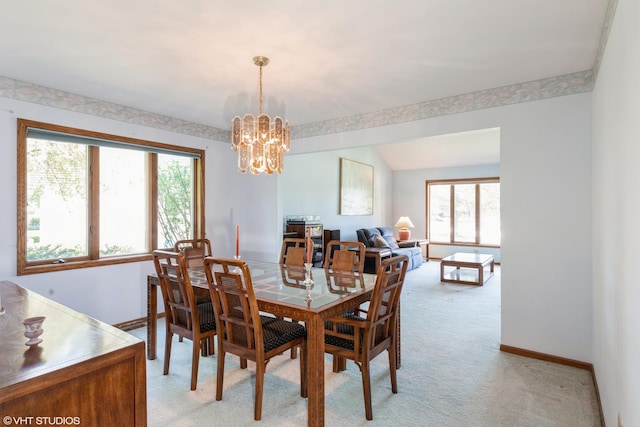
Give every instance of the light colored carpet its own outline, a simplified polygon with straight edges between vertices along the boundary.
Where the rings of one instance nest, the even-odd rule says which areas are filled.
[[[358,367],[349,361],[345,372],[333,373],[329,356],[325,360],[325,425],[330,426],[358,425],[377,426],[397,425],[442,427],[479,426],[601,426],[592,378],[588,371],[500,352],[500,266],[496,267],[496,274],[483,286],[444,284],[439,281],[439,263],[432,261],[408,273],[402,297],[402,366],[398,373],[398,395],[391,394],[386,355],[380,355],[372,364],[372,385],[373,421],[365,420],[361,378]],[[164,353],[164,325],[159,322],[158,359],[147,362],[148,426],[182,426],[253,425],[254,367],[250,361],[248,370],[240,370],[237,357],[227,355],[223,400],[215,401],[216,356],[200,358],[198,386],[196,391],[189,391],[190,377],[191,343],[174,341],[169,375],[162,376]],[[288,353],[271,361],[267,367],[261,426],[306,426],[306,400],[299,397],[299,361],[290,359]],[[130,331],[143,340],[146,336],[146,328]]]

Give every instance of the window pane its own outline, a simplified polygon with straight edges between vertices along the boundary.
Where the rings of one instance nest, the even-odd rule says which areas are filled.
[[[454,186],[454,241],[458,242],[475,243],[476,239],[475,236],[475,203],[475,184],[459,184]]]
[[[100,256],[127,255],[147,252],[146,247],[147,228],[146,163],[146,154],[139,151],[123,149],[100,147]]]
[[[204,218],[203,199],[199,196],[202,185],[201,166],[205,151],[149,141],[138,140],[22,119],[18,119],[17,169],[18,177],[18,210],[17,275],[82,268],[146,259],[155,247],[172,247],[176,240],[204,234],[199,225]]]
[[[87,177],[88,151],[86,146],[77,144],[54,142],[29,138],[27,142],[27,172],[26,176],[27,188],[27,261],[33,261],[84,256],[88,256],[87,223],[88,219],[87,208],[88,181]]]
[[[173,247],[176,240],[193,238],[192,223],[194,218],[193,213],[194,202],[193,197],[194,192],[193,183],[193,160],[185,157],[159,154],[158,159],[158,246],[162,248]]]
[[[487,244],[492,244],[499,245],[501,236],[500,231],[500,183],[480,184],[480,243]]]
[[[450,242],[450,185],[429,185],[429,192],[430,196],[429,205],[429,233],[431,241],[444,242]]]

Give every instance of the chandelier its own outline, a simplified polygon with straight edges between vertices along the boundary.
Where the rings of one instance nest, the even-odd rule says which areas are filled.
[[[290,127],[287,121],[283,122],[282,118],[276,116],[272,122],[268,114],[263,114],[262,103],[262,68],[268,65],[269,58],[257,55],[253,60],[255,64],[260,67],[259,76],[259,114],[257,119],[251,114],[247,114],[243,117],[237,116],[233,118],[231,131],[232,137],[232,149],[238,152],[238,170],[244,174],[248,169],[252,174],[264,173],[270,176],[273,172],[282,173],[283,169],[283,154],[290,149]]]

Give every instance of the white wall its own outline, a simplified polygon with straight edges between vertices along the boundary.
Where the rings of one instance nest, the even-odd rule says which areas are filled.
[[[637,164],[640,157],[640,130],[638,123],[640,114],[640,2],[631,0],[619,0],[615,16],[593,94],[593,217],[594,301],[594,365],[606,424],[610,426],[618,425],[618,415],[624,426],[640,426],[640,367],[638,363],[640,352],[640,287],[637,280],[638,270],[640,231],[640,169]]]
[[[513,107],[510,124],[501,128],[502,251],[503,343],[592,363],[591,268],[591,176],[590,93],[574,97],[559,98],[551,102],[521,104]],[[530,347],[530,343],[536,343],[535,349]]]
[[[343,240],[357,240],[356,230],[360,228],[387,225],[391,223],[391,197],[393,191],[391,185],[391,171],[376,150],[368,148],[356,148],[356,149],[324,151],[319,153],[290,155],[285,157],[285,172],[281,177],[281,198],[283,215],[319,215],[325,229],[339,229]],[[374,169],[374,204],[373,215],[343,216],[339,214],[340,200],[340,157],[372,165]]]
[[[451,115],[388,126],[308,138],[295,142],[294,151],[300,153],[344,148],[345,144],[354,147],[366,147],[403,141],[410,138],[425,137],[488,128],[501,127],[500,163],[502,240],[502,343],[508,345],[590,363],[593,359],[592,351],[591,162],[591,93],[575,95]],[[403,209],[394,198],[391,218],[385,218],[389,224]],[[424,198],[424,179],[420,176],[419,191],[414,197]],[[295,181],[303,178],[287,169],[287,180]],[[283,194],[283,204],[288,203]]]

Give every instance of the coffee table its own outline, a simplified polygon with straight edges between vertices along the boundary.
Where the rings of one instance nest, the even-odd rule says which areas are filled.
[[[440,270],[441,282],[447,282],[473,284],[482,286],[493,274],[494,270],[494,260],[493,255],[472,253],[456,253],[441,260]],[[453,267],[454,269],[445,273],[445,267]],[[489,273],[485,277],[484,270],[489,266]]]

